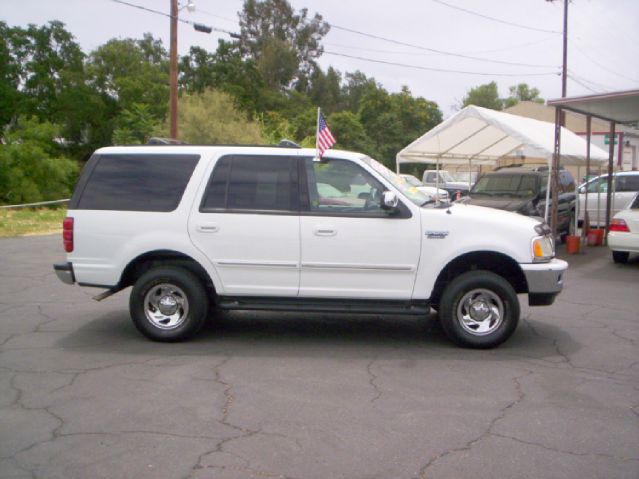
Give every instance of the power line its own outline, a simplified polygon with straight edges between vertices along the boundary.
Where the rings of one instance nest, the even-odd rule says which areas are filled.
[[[228,34],[232,36],[237,34],[227,30],[221,29],[200,24],[199,23],[184,19],[178,17],[177,20],[185,24],[191,25],[197,30],[204,31],[209,30]],[[170,18],[173,16],[164,12],[128,2],[123,0],[111,0],[112,2],[125,5],[131,7],[141,10],[160,15]]]
[[[355,50],[377,53],[402,55],[423,56],[429,56],[436,55],[439,53],[423,53],[419,52],[376,49],[334,43],[324,42],[324,45]],[[502,48],[468,52],[464,52],[463,55],[468,55],[480,53],[489,53],[506,51],[511,50],[516,50],[525,47],[546,42],[551,39],[556,39],[552,36],[541,40],[511,46]]]
[[[441,0],[431,0],[434,2],[443,5],[452,9],[458,10],[466,13],[472,15],[499,23],[508,25],[524,29],[541,32],[552,33],[557,34],[561,34],[562,32],[553,30],[543,29],[515,23],[493,17],[469,10],[463,8],[458,6],[447,3]]]
[[[583,56],[597,66],[603,69],[607,72],[617,76],[636,83],[639,83],[639,80],[632,78],[626,76],[620,73],[610,70],[610,68],[605,66],[592,58],[584,51],[573,41],[571,43],[574,48]]]
[[[483,72],[456,70],[444,69],[420,66],[381,60],[351,55],[329,51],[324,51],[325,54],[342,57],[364,61],[395,66],[435,72],[477,75],[499,77],[511,77],[534,76],[541,76],[558,75],[558,72],[552,72],[518,73],[505,73]]]
[[[557,65],[549,65],[531,64],[515,62],[510,62],[490,59],[457,53],[440,50],[419,45],[403,42],[356,30],[329,23],[332,28],[363,36],[380,40],[395,44],[409,47],[444,55],[492,63],[516,66],[522,66],[538,68],[555,68]]]

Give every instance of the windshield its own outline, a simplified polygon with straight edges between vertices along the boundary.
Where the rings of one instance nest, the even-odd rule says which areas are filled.
[[[448,183],[453,182],[455,182],[455,180],[448,171],[444,170],[440,170],[439,175],[440,173],[440,181]]]
[[[362,160],[388,181],[410,200],[412,202],[418,206],[421,206],[430,201],[429,197],[410,184],[405,178],[393,172],[377,161],[368,157],[362,158],[362,159]]]
[[[513,196],[525,198],[530,197],[534,197],[539,190],[537,182],[537,176],[516,174],[511,175],[505,174],[499,174],[497,175],[485,175],[480,178],[471,190],[470,194],[483,194],[489,196]]]
[[[413,175],[399,175],[404,179],[405,179],[408,184],[416,187],[423,186],[423,183]]]

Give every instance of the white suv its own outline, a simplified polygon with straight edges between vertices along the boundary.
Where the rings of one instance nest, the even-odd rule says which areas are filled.
[[[63,232],[67,263],[53,265],[58,277],[65,283],[107,288],[97,299],[102,299],[131,285],[130,311],[134,324],[146,337],[161,341],[183,340],[197,332],[212,308],[276,310],[427,315],[434,307],[448,336],[459,345],[481,348],[497,346],[513,333],[519,318],[518,293],[527,293],[530,305],[550,305],[562,288],[567,263],[555,258],[549,227],[532,218],[477,206],[436,204],[377,161],[358,153],[331,151],[319,162],[313,160],[314,150],[294,148],[218,146],[143,146],[102,148],[86,164],[71,200]]]

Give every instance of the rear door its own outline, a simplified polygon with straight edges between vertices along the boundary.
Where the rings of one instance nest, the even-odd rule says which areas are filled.
[[[194,208],[189,221],[189,233],[192,241],[212,262],[222,282],[223,290],[219,294],[228,295],[293,297],[297,295],[299,284],[300,238],[298,170],[296,156],[268,155],[229,155],[219,159],[213,170],[199,205]]]

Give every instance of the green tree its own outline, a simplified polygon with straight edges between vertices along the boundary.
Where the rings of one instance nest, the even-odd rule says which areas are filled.
[[[178,129],[180,139],[190,144],[258,144],[263,142],[259,124],[253,121],[247,120],[243,112],[237,109],[231,96],[226,93],[215,90],[205,90],[204,92],[195,94],[184,94],[179,98],[178,113]],[[163,127],[155,131],[160,136],[168,136],[168,122]]]
[[[86,57],[74,39],[61,22],[53,21],[43,26],[30,25],[26,28],[16,27],[10,28],[0,23],[0,85],[0,125],[5,125],[21,115],[36,116],[43,121],[51,121],[61,126],[60,135],[65,138],[68,152],[77,157],[86,156],[89,150],[104,143],[91,144],[91,139],[101,136],[97,133],[104,106],[99,96],[86,77],[84,62]]]
[[[327,119],[330,129],[337,141],[335,147],[340,149],[356,151],[364,153],[372,157],[378,157],[377,152],[373,143],[360,121],[357,115],[350,111],[341,111],[330,115]]]
[[[442,114],[436,104],[421,98],[414,98],[407,87],[403,87],[400,93],[390,94],[383,88],[378,87],[375,89],[371,89],[364,94],[360,103],[359,119],[372,143],[378,159],[390,167],[394,167],[396,153],[415,139],[441,122]]]
[[[146,104],[154,118],[161,120],[165,117],[168,107],[169,88],[168,83],[168,56],[160,40],[154,40],[150,34],[145,34],[143,40],[125,39],[112,39],[98,48],[90,54],[87,68],[94,86],[111,107],[111,119],[123,110],[131,108],[133,104]]]
[[[40,122],[37,118],[20,117],[16,123],[15,127],[6,131],[4,138],[5,144],[0,150],[0,202],[7,204],[22,203],[61,199],[69,196],[77,178],[79,167],[76,162],[59,155],[60,147],[55,141],[59,136],[61,130],[59,126],[46,122]]]
[[[116,127],[113,133],[112,143],[116,145],[146,144],[151,136],[157,122],[151,114],[148,105],[134,103],[130,108],[123,110],[116,120]]]
[[[341,109],[342,101],[341,76],[340,72],[330,66],[325,74],[320,68],[315,69],[310,78],[310,85],[307,93],[312,103],[321,107],[323,111],[328,114],[337,111]]]
[[[296,14],[287,0],[245,0],[242,11],[239,12],[240,34],[239,44],[242,55],[253,60],[258,67],[267,85],[273,88],[287,88],[295,81],[299,81],[308,76],[316,65],[315,61],[323,52],[320,42],[322,38],[329,30],[329,25],[322,21],[322,16],[317,13],[309,19],[307,9],[302,9]]]
[[[503,106],[502,100],[500,99],[496,82],[493,81],[487,84],[484,84],[477,87],[471,88],[463,99],[461,104],[462,108],[471,105],[478,106],[495,110],[502,110]]]
[[[352,73],[346,73],[345,78],[345,83],[342,89],[342,95],[345,108],[346,108],[355,113],[359,110],[361,100],[365,93],[376,90],[378,86],[374,79],[368,77],[363,73],[358,70]]]
[[[544,99],[540,97],[540,91],[536,88],[531,88],[527,83],[520,83],[520,84],[509,87],[509,97],[503,100],[504,107],[507,108],[513,106],[522,101],[530,101],[542,104],[544,103]]]

